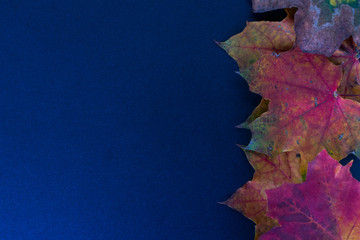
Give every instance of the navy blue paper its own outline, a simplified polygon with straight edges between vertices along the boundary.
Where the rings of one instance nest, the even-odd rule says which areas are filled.
[[[253,171],[242,152],[235,144],[247,144],[250,139],[250,132],[234,128],[246,119],[260,100],[259,96],[249,92],[245,81],[234,73],[237,69],[236,63],[212,41],[222,41],[243,30],[247,21],[268,19],[279,20],[285,15],[281,12],[253,15],[250,1],[178,1],[90,0],[2,1],[0,12],[0,239],[22,240],[33,239],[95,240],[140,239],[152,240],[183,239],[254,239],[254,224],[239,213],[217,203],[225,200],[239,187],[252,178]]]

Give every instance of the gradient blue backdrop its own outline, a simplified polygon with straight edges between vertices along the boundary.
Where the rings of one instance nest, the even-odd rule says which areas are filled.
[[[213,39],[222,41],[243,30],[247,21],[265,19],[279,20],[285,15],[281,12],[253,15],[250,0],[205,1],[133,0],[38,0],[0,1],[0,239],[22,240],[33,239],[95,240],[140,239],[158,240],[183,239],[253,239],[254,224],[240,214],[216,202],[226,199],[239,187],[251,178],[253,172],[244,155],[235,143],[247,144],[250,138],[249,131],[235,129],[235,125],[245,120],[261,98],[249,92],[245,81],[233,72],[237,70],[235,62],[213,43]]]

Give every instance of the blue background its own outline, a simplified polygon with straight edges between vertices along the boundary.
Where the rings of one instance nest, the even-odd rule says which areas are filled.
[[[253,171],[242,152],[235,144],[247,144],[251,133],[234,127],[245,120],[260,100],[258,96],[249,92],[246,82],[233,72],[237,70],[236,63],[214,44],[213,39],[222,41],[243,30],[247,20],[280,20],[284,15],[282,11],[256,15],[252,13],[250,0],[205,1],[133,0],[68,0],[60,1],[46,0],[1,1],[0,16],[0,186],[0,239],[53,239],[78,240],[147,239],[151,240],[172,239],[253,239],[254,224],[239,213],[217,203],[225,200],[239,187],[252,178]]]

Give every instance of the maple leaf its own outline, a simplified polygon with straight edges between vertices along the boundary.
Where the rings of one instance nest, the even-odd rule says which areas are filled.
[[[246,149],[260,152],[273,156],[285,151],[295,151],[299,153],[310,162],[324,147],[335,159],[340,160],[353,151],[358,155],[360,148],[360,103],[340,97],[336,90],[340,83],[342,76],[341,66],[337,66],[332,63],[324,56],[305,53],[298,48],[294,48],[276,57],[270,54],[264,55],[257,63],[252,65],[252,69],[247,79],[251,90],[270,100],[269,110],[248,125],[254,135]]]
[[[325,147],[338,161],[352,151],[356,151],[359,147],[358,140],[358,119],[356,115],[359,110],[359,106],[352,102],[344,101],[343,97],[359,100],[357,94],[359,87],[352,77],[357,74],[358,64],[357,48],[355,46],[349,47],[349,43],[345,41],[341,49],[337,51],[331,59],[338,64],[342,64],[344,74],[342,76],[339,67],[333,66],[325,57],[303,53],[293,47],[295,39],[293,28],[293,17],[294,9],[287,9],[288,17],[281,22],[260,22],[248,23],[243,32],[232,37],[228,40],[219,44],[229,55],[237,61],[241,74],[250,85],[250,90],[259,94],[266,99],[262,102],[245,123],[238,127],[250,128],[253,133],[253,141],[249,144],[249,149],[273,155],[285,151],[300,151],[305,159],[311,160]],[[271,91],[278,85],[277,81],[282,81],[282,85],[291,85],[292,93],[288,92],[289,87],[284,87]],[[262,114],[268,110],[269,99],[273,108],[270,114]],[[257,87],[262,84],[267,86],[260,91]],[[293,114],[294,120],[288,120],[289,114]],[[301,86],[296,86],[297,81],[301,81]],[[262,121],[256,118],[262,115]],[[313,113],[316,119],[311,119]],[[283,132],[278,137],[277,132]],[[321,103],[324,99],[328,103]],[[294,134],[287,135],[290,131]],[[261,76],[261,80],[255,79]],[[320,120],[326,124],[320,124]],[[289,123],[295,121],[295,125]],[[292,52],[289,56],[288,51]],[[270,139],[274,136],[274,140]]]
[[[238,64],[241,76],[246,77],[250,66],[259,60],[264,53],[270,53],[277,55],[282,52],[289,50],[293,47],[295,40],[295,33],[293,27],[293,19],[294,9],[285,9],[288,15],[282,22],[269,22],[265,21],[257,22],[248,22],[244,30],[240,33],[223,42],[217,42],[217,44],[227,52]]]
[[[217,42],[217,44],[227,52],[238,64],[240,72],[240,75],[246,78],[250,67],[259,60],[264,53],[270,53],[276,55],[291,49],[293,47],[295,40],[295,36],[293,19],[296,9],[285,9],[287,16],[282,22],[270,22],[266,21],[258,22],[248,22],[243,32],[240,33],[223,42]],[[245,122],[238,126],[240,128],[248,128],[248,125],[262,114],[268,110],[269,101],[265,99],[262,99],[258,107],[253,112]]]
[[[340,47],[330,58],[332,62],[338,65],[342,65],[343,71],[343,75],[342,80],[337,90],[338,95],[344,98],[354,100],[360,103],[360,64],[359,60],[360,56],[360,50],[358,46],[354,42],[352,36],[350,38],[344,41]],[[248,125],[261,115],[268,110],[269,100],[262,99],[259,105],[255,109],[249,118],[243,123],[237,127],[244,128],[248,128]],[[236,48],[241,48],[241,46],[230,46]]]
[[[265,191],[266,190],[278,187],[285,183],[299,183],[303,182],[304,176],[300,169],[306,168],[306,163],[302,160],[300,155],[291,152],[283,153],[272,159],[263,154],[247,150],[244,151],[250,163],[253,167],[255,171],[252,181],[247,182],[244,186],[238,189],[224,204],[236,210],[241,212],[256,223],[255,238],[256,240],[264,233],[278,225],[277,221],[267,216],[267,197]]]
[[[261,12],[284,8],[294,7],[299,8],[295,15],[295,30],[297,37],[297,43],[302,50],[306,52],[324,54],[329,57],[341,44],[341,43],[351,35],[353,36],[356,43],[360,44],[360,15],[359,0],[253,0],[253,8],[255,12]]]
[[[268,199],[269,216],[278,220],[281,226],[277,227],[262,235],[261,240],[304,239],[339,240],[360,239],[360,203],[358,200],[360,197],[360,184],[357,180],[353,178],[350,172],[351,163],[343,166],[329,156],[326,151],[322,151],[309,165],[307,178],[305,182],[300,184],[285,184],[277,188],[271,189],[266,191]]]

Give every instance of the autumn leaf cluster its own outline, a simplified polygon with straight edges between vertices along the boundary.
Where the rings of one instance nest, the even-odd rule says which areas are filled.
[[[242,32],[219,44],[238,64],[240,74],[247,82],[251,91],[260,95],[263,99],[246,121],[239,126],[250,129],[252,134],[251,142],[242,148],[255,171],[253,179],[240,188],[224,203],[230,207],[239,211],[256,223],[255,239],[267,240],[274,239],[360,239],[360,183],[351,176],[350,169],[351,163],[344,166],[337,162],[352,153],[360,157],[360,52],[358,46],[360,42],[360,6],[358,0],[253,0],[254,11],[267,11],[282,8],[287,10],[287,16],[282,22],[250,22]]]

